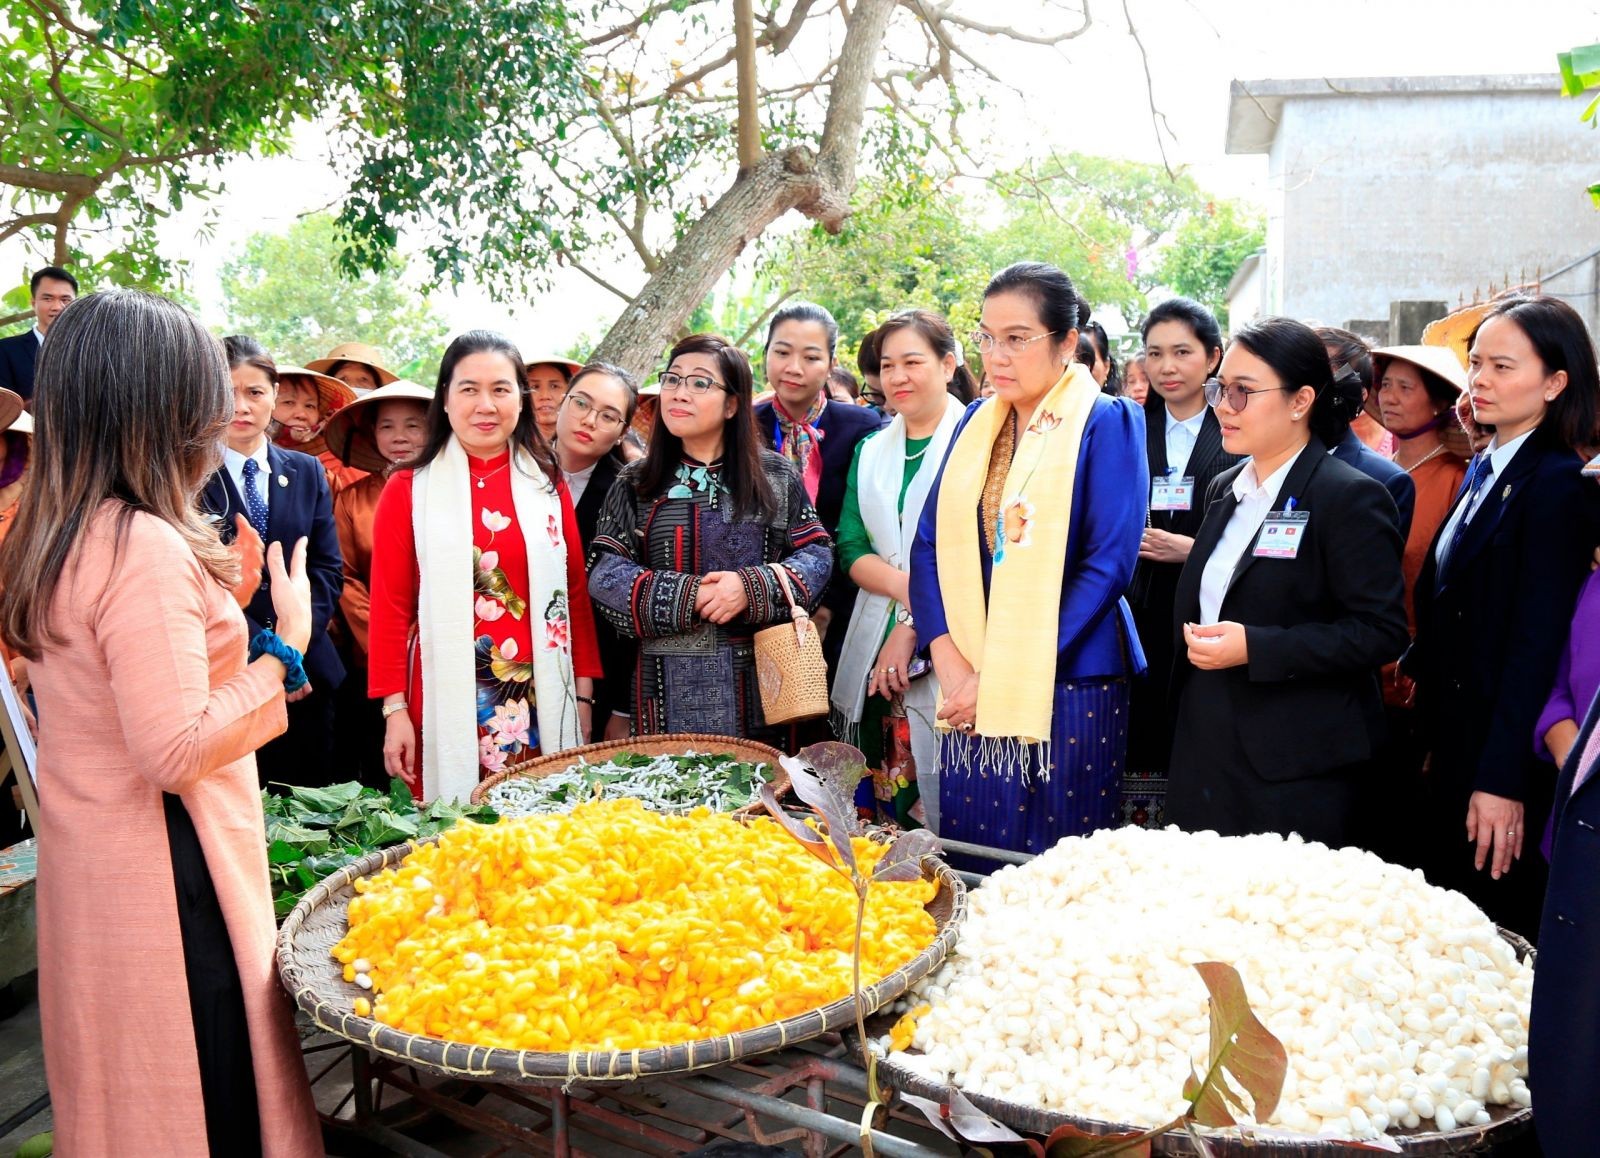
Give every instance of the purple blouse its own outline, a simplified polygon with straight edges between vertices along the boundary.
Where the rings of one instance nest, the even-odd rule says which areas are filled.
[[[1555,723],[1569,719],[1581,724],[1600,687],[1600,571],[1593,571],[1581,591],[1574,615],[1567,645],[1562,654],[1553,691],[1536,725],[1534,738],[1536,753],[1548,760],[1553,759],[1544,741],[1545,734]]]

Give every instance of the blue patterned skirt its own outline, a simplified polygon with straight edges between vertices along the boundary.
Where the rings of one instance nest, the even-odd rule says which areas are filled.
[[[1120,819],[1120,782],[1126,759],[1129,683],[1121,676],[1071,680],[1055,686],[1047,779],[1041,772],[1038,755],[1031,756],[1027,776],[988,767],[977,755],[984,738],[947,732],[941,738],[939,835],[964,842],[1028,853],[1042,853],[1063,838],[1117,825]]]

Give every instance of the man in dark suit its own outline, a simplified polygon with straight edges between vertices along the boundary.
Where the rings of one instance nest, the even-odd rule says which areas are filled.
[[[26,401],[31,403],[38,350],[55,319],[76,297],[78,290],[77,280],[66,270],[52,266],[36,271],[30,280],[31,302],[36,324],[29,331],[0,340],[0,387],[13,391]]]
[[[1331,454],[1371,478],[1383,484],[1393,500],[1398,513],[1402,540],[1408,538],[1413,516],[1416,491],[1414,481],[1405,470],[1365,445],[1352,428],[1347,428],[1342,439],[1332,448]]]
[[[266,493],[266,543],[278,542],[290,553],[300,537],[308,538],[307,569],[312,595],[313,631],[303,660],[311,691],[307,697],[289,705],[289,730],[257,753],[262,780],[317,786],[348,778],[328,768],[333,724],[334,693],[345,677],[345,669],[327,629],[343,588],[342,556],[332,516],[331,495],[323,466],[318,459],[268,443],[263,447],[268,466],[260,483]],[[218,520],[224,542],[232,542],[237,534],[237,516],[250,514],[230,464],[226,463],[209,480],[200,498],[202,509]],[[264,575],[261,585],[245,610],[250,636],[273,625],[274,615],[269,575]]]
[[[1591,1113],[1594,1075],[1600,1072],[1600,987],[1595,984],[1596,961],[1600,961],[1600,701],[1597,697],[1556,783],[1552,855],[1542,920],[1530,1026],[1530,1084],[1537,1087],[1539,1104],[1534,1126],[1545,1158],[1588,1158],[1596,1149]]]

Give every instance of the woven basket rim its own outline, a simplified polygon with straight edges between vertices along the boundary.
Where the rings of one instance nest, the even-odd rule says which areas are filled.
[[[306,970],[294,940],[312,913],[328,905],[347,906],[349,899],[334,896],[357,880],[398,864],[415,849],[437,842],[437,835],[424,841],[411,841],[372,853],[317,883],[297,904],[279,928],[275,954],[280,979],[299,1007],[322,1029],[389,1057],[436,1072],[467,1079],[570,1085],[619,1081],[705,1069],[777,1049],[855,1024],[855,1001],[852,995],[805,1013],[737,1033],[649,1049],[557,1052],[526,1051],[456,1042],[401,1031],[353,1013],[352,1002],[362,992],[351,985],[340,1003],[303,980]],[[904,965],[861,991],[863,1016],[875,1013],[941,964],[953,946],[967,909],[967,890],[959,875],[941,860],[929,858],[924,862],[925,876],[941,884],[930,907],[949,894],[950,911],[932,944]]]
[[[486,803],[488,791],[512,778],[540,778],[567,770],[580,762],[603,763],[589,758],[603,754],[607,756],[657,745],[694,748],[697,752],[706,746],[713,750],[701,754],[721,754],[717,748],[746,749],[745,753],[732,753],[745,762],[768,763],[773,771],[772,787],[780,799],[790,788],[790,778],[782,766],[783,753],[767,744],[743,738],[701,733],[665,733],[632,737],[626,740],[600,742],[533,758],[508,767],[479,782],[470,795],[470,803],[477,805]],[[739,811],[758,808],[760,801],[756,799]],[[751,755],[759,755],[759,760],[746,759]],[[685,754],[679,752],[646,754]]]
[[[1527,1107],[1488,1107],[1492,1115],[1499,1110],[1502,1115],[1483,1127],[1460,1127],[1450,1132],[1428,1131],[1388,1132],[1388,1136],[1409,1155],[1462,1155],[1476,1153],[1480,1147],[1532,1128],[1532,1109]],[[1045,1135],[1058,1126],[1069,1125],[1095,1135],[1141,1131],[1148,1127],[1083,1117],[962,1090],[963,1095],[999,1122],[1015,1130]],[[1204,1136],[1220,1154],[1232,1153],[1231,1145],[1248,1146],[1252,1152],[1264,1151],[1285,1154],[1344,1154],[1352,1151],[1336,1140],[1313,1137],[1287,1138],[1271,1135],[1249,1135],[1235,1127],[1221,1130],[1208,1129]],[[878,1061],[885,1083],[906,1094],[942,1101],[948,1087],[907,1066],[894,1052]],[[1536,950],[1527,940],[1505,928],[1496,929],[1513,948],[1519,961],[1536,959]],[[1165,1152],[1160,1146],[1165,1137],[1157,1139],[1155,1153]],[[1172,1153],[1192,1153],[1187,1148]]]

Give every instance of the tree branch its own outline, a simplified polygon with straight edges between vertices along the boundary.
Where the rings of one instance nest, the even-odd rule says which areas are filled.
[[[756,40],[752,0],[735,0],[734,6],[737,94],[737,152],[740,171],[751,169],[759,160],[762,152],[756,71]]]
[[[689,0],[688,4],[679,0],[663,0],[663,2],[648,6],[643,12],[630,21],[588,38],[584,41],[585,47],[598,47],[613,41],[628,37],[666,12],[683,11],[707,0]]]
[[[1146,83],[1147,100],[1152,120],[1152,125],[1164,168],[1170,178],[1177,178],[1168,159],[1162,135],[1165,118],[1157,109],[1153,88],[1153,78],[1151,72],[1148,53],[1132,19],[1128,0],[1120,0],[1129,31],[1139,51]],[[1170,134],[1170,126],[1166,129]]]
[[[625,303],[632,303],[634,296],[624,291],[602,277],[572,255],[570,251],[562,249],[557,251],[562,260],[602,288],[618,297]]]
[[[848,213],[848,200],[855,186],[855,169],[865,113],[866,94],[873,81],[874,66],[882,45],[897,0],[860,0],[848,26],[831,89],[818,157],[818,168],[834,191],[841,193]],[[842,224],[842,213],[836,222],[822,221],[824,225],[835,230]]]
[[[0,327],[10,325],[31,318],[35,316],[35,312],[32,308],[4,316],[0,316]]]
[[[41,192],[69,195],[81,193],[89,196],[97,191],[101,183],[99,179],[83,174],[60,172],[46,172],[0,162],[0,184]]]
[[[775,297],[733,343],[736,347],[743,347],[753,337],[784,302],[800,291],[798,286],[790,286]]]
[[[927,5],[919,0],[916,5],[919,11],[929,14],[937,22],[950,24],[987,36],[1003,38],[1019,42],[1043,46],[1055,46],[1083,35],[1090,27],[1092,22],[1088,0],[1084,0],[1081,12],[1081,22],[1078,27],[1054,34],[1039,34],[1024,32],[1011,26],[989,24],[969,18],[952,11],[952,4],[950,0],[929,12]]]

